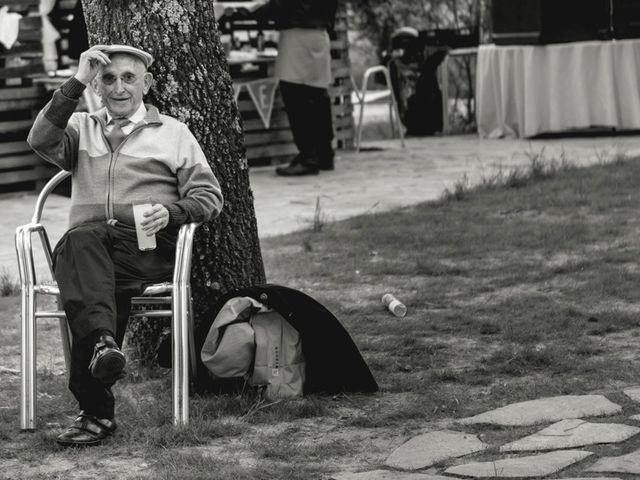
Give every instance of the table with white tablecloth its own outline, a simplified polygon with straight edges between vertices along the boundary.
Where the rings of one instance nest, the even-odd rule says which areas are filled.
[[[539,46],[509,46],[481,45],[478,52],[476,87],[476,109],[479,134],[484,137],[496,138],[504,136],[529,137],[544,133],[603,127],[623,130],[640,128],[640,40],[628,40],[580,42]]]

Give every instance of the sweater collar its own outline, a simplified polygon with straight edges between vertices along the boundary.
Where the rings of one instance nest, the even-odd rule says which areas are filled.
[[[163,123],[160,117],[160,113],[156,107],[150,104],[143,104],[146,109],[146,113],[143,119],[143,124],[149,125],[151,124],[160,125]],[[96,119],[103,127],[107,125],[108,121],[108,116],[107,112],[106,107],[102,107],[102,108],[93,113],[90,114],[90,117]]]
[[[141,103],[139,107],[127,120],[133,124],[136,124],[144,120],[146,115],[147,110],[144,104],[145,103]],[[107,110],[106,113],[106,121],[107,125],[112,122],[113,118]]]

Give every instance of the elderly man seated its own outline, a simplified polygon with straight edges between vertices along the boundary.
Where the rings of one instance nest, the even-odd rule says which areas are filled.
[[[93,46],[81,54],[77,73],[60,87],[36,118],[28,138],[29,145],[44,159],[72,173],[72,193],[69,228],[54,249],[54,269],[73,339],[69,387],[79,403],[80,415],[56,440],[63,446],[97,445],[115,431],[113,383],[124,376],[125,357],[119,348],[123,339],[133,296],[140,294],[147,284],[169,280],[173,271],[176,236],[180,225],[190,222],[205,222],[220,214],[223,202],[220,186],[195,138],[186,125],[143,103],[143,97],[151,88],[153,77],[147,70],[154,60],[149,53],[127,45]],[[152,206],[145,211],[142,226],[148,236],[156,236],[156,249],[142,250],[138,247],[132,203],[149,202]],[[89,83],[102,100],[103,108],[94,113],[75,112],[80,96]]]

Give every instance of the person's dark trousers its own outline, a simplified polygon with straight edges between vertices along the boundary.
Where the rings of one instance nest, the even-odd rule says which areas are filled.
[[[121,224],[111,225],[105,222],[87,224],[73,228],[66,233],[57,244],[53,253],[55,277],[59,286],[63,305],[72,334],[71,365],[69,387],[79,403],[80,409],[99,418],[113,419],[114,415],[114,397],[111,390],[112,384],[103,384],[92,376],[88,368],[95,344],[101,334],[109,331],[120,347],[123,341],[131,306],[131,298],[141,293],[147,284],[171,280],[173,270],[175,250],[175,235],[163,231],[156,234],[157,248],[150,251],[138,250],[135,228]]]
[[[295,143],[300,153],[300,161],[314,163],[321,168],[333,168],[333,162],[334,154],[332,146],[333,132],[331,102],[327,89],[283,81],[279,81],[279,86]]]

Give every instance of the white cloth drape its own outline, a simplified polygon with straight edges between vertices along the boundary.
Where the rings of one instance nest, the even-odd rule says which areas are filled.
[[[42,20],[42,35],[43,57],[43,62],[47,71],[55,71],[57,67],[57,62],[58,56],[55,43],[60,37],[59,33],[52,24],[48,16],[55,5],[55,0],[40,0],[39,6],[39,10]]]
[[[612,127],[620,129],[640,129],[640,40],[599,41],[541,46],[506,46],[484,45],[479,48],[476,81],[477,120],[479,134],[484,137],[496,138],[504,136],[529,137],[537,134],[593,127]]]
[[[17,13],[8,12],[8,7],[6,6],[0,8],[0,43],[7,49],[11,49],[18,37],[19,33],[21,15]]]

